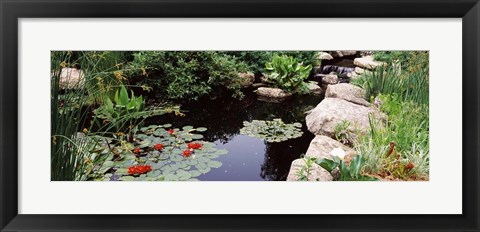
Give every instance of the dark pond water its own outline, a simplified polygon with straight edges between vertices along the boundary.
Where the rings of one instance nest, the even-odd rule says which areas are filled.
[[[198,179],[206,181],[257,181],[268,180],[281,181],[286,179],[292,161],[305,152],[314,136],[307,129],[305,125],[305,112],[315,107],[323,98],[322,96],[307,95],[301,96],[295,96],[280,103],[272,103],[259,101],[254,93],[248,92],[242,101],[224,98],[196,102],[182,105],[181,109],[186,113],[184,117],[175,116],[170,114],[155,118],[145,122],[149,124],[159,124],[170,123],[175,127],[180,128],[186,125],[197,127],[207,127],[208,131],[202,132],[204,140],[213,142],[220,148],[228,149],[228,154],[216,159],[224,164],[221,167],[198,177]],[[239,130],[243,127],[243,121],[262,120],[271,120],[275,118],[280,118],[286,123],[299,122],[303,124],[302,129],[304,133],[302,137],[277,143],[268,143],[261,139],[239,134]]]

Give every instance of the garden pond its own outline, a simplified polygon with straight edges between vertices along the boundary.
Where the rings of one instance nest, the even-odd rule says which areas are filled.
[[[307,151],[309,145],[314,136],[307,129],[305,123],[305,112],[315,107],[324,97],[316,95],[295,95],[280,103],[274,103],[257,100],[256,93],[246,93],[244,99],[240,101],[227,98],[219,98],[212,100],[204,100],[180,106],[185,116],[177,116],[173,114],[168,114],[148,119],[143,126],[154,125],[161,125],[168,121],[174,128],[181,128],[185,126],[204,127],[209,129],[202,132],[202,140],[213,142],[216,148],[221,150],[225,149],[229,152],[214,159],[222,163],[221,167],[211,169],[207,174],[199,175],[196,179],[206,181],[285,181],[292,161],[298,158]],[[285,141],[268,142],[264,139],[249,136],[240,132],[246,122],[251,122],[255,120],[269,120],[280,119],[286,124],[294,123],[303,133]]]

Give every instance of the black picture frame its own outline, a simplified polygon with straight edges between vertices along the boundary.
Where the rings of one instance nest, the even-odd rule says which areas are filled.
[[[1,231],[178,231],[427,231],[479,231],[479,167],[478,138],[479,127],[478,118],[479,108],[480,24],[480,5],[478,0],[417,0],[413,1],[391,0],[257,0],[175,0],[122,0],[116,1],[98,0],[0,0],[0,13],[1,17],[0,98],[1,109],[0,122],[0,166],[1,191],[0,202],[1,206],[0,219]],[[18,173],[18,77],[18,28],[17,19],[22,18],[64,18],[70,18],[177,17],[258,17],[262,18],[295,17],[317,17],[350,18],[358,17],[379,18],[462,18],[463,56],[462,84],[463,170],[462,175],[463,199],[463,214],[459,215],[94,215],[30,215],[18,214]]]

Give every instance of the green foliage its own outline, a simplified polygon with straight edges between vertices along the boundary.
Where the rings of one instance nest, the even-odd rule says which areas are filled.
[[[214,143],[202,141],[203,135],[196,133],[204,131],[207,129],[202,127],[196,128],[192,126],[185,126],[181,129],[179,128],[171,128],[172,124],[166,124],[162,125],[152,125],[141,128],[135,137],[135,141],[131,143],[119,138],[115,139],[96,136],[91,137],[106,141],[98,144],[95,153],[92,153],[92,158],[88,168],[85,173],[90,180],[107,181],[113,180],[128,181],[194,181],[199,179],[195,178],[209,172],[214,168],[220,168],[223,164],[216,159],[223,155],[227,154],[227,150],[216,148]],[[144,174],[139,175],[135,175],[128,172],[128,168],[136,165],[150,165],[152,170]],[[188,143],[194,143],[201,144],[200,148],[190,148]],[[154,148],[158,143],[162,145],[161,149]],[[188,156],[182,154],[187,150],[190,152]],[[140,152],[136,153],[134,152],[137,147]],[[173,133],[168,132],[171,129]]]
[[[348,129],[351,123],[346,120],[342,120],[337,124],[335,125],[334,132],[336,140],[344,144],[345,145],[351,144],[351,141],[349,140],[351,136],[349,131]]]
[[[342,181],[373,181],[378,179],[366,175],[362,175],[362,169],[365,163],[365,160],[362,155],[355,155],[352,159],[349,165],[348,165],[341,159],[334,155],[333,160],[324,158],[317,160],[317,164],[329,172],[333,175],[334,170],[338,167],[340,175],[339,180]]]
[[[120,89],[116,91],[113,103],[110,98],[106,96],[102,105],[94,111],[95,116],[94,120],[102,130],[108,131],[112,128],[114,128],[115,132],[122,132],[127,131],[133,136],[134,129],[146,118],[154,116],[162,115],[166,113],[173,112],[179,115],[179,107],[155,107],[147,109],[144,109],[144,101],[142,96],[136,97],[132,90],[130,98],[126,87],[122,85]]]
[[[161,51],[134,52],[134,60],[129,64],[128,75],[132,81],[136,81],[139,84],[153,87],[156,93],[161,96],[171,99],[190,99],[195,100],[205,95],[215,96],[220,95],[225,92],[229,92],[232,96],[240,98],[244,96],[240,89],[242,81],[237,74],[246,71],[246,65],[235,58],[222,52],[202,51],[177,51],[173,52]]]
[[[391,65],[400,64],[402,69],[410,73],[415,73],[429,68],[429,51],[378,51],[374,53],[374,59],[380,61],[386,62]]]
[[[265,69],[268,75],[266,81],[274,87],[283,89],[288,92],[308,93],[309,91],[308,85],[305,81],[308,77],[312,68],[312,65],[303,66],[303,63],[299,62],[292,57],[284,55],[280,56],[278,55],[274,55],[273,60],[265,65]]]
[[[313,167],[313,164],[315,164],[315,159],[310,157],[305,157],[303,153],[302,156],[301,154],[303,162],[304,160],[305,165],[300,167],[296,174],[298,182],[299,181],[309,181],[311,178],[311,171]]]
[[[53,51],[51,54],[51,69],[52,73],[51,90],[51,156],[51,180],[58,181],[84,180],[86,177],[82,174],[85,167],[84,159],[88,154],[88,150],[92,145],[91,141],[82,139],[77,132],[83,126],[86,116],[84,109],[87,105],[87,97],[86,88],[80,88],[69,90],[68,94],[60,95],[60,76],[61,68],[65,67],[69,60],[71,59],[72,53],[68,52]],[[85,73],[90,73],[87,68]]]
[[[296,61],[303,62],[304,65],[311,65],[318,64],[319,60],[314,57],[318,52],[310,51],[230,51],[226,53],[235,57],[239,60],[247,64],[249,70],[257,74],[266,72],[265,68],[265,64],[269,62],[273,59],[274,55],[285,55],[293,57]]]
[[[105,96],[111,96],[119,86],[125,83],[126,79],[123,73],[124,73],[123,68],[129,56],[129,52],[111,51],[82,51],[73,53],[78,58],[67,64],[69,66],[78,67],[84,71],[85,75],[85,85],[88,96],[88,100],[90,103],[99,104],[103,102]]]
[[[299,123],[286,124],[280,119],[273,119],[273,121],[268,121],[254,120],[251,122],[243,121],[244,127],[240,130],[240,134],[248,135],[249,136],[264,139],[268,142],[278,142],[285,141],[289,139],[301,137],[304,134],[301,130],[302,125]]]
[[[380,94],[375,100],[374,104],[387,114],[388,118],[386,126],[382,126],[377,122],[371,119],[370,121],[371,127],[370,133],[359,136],[359,141],[355,148],[358,154],[362,154],[366,160],[366,165],[365,170],[370,173],[379,173],[382,175],[400,179],[427,178],[429,171],[429,107],[426,105],[402,101],[398,95],[384,95]],[[415,167],[407,172],[402,168],[412,162]],[[388,154],[390,149],[390,142],[394,142],[394,154]]]
[[[368,72],[359,78],[360,80],[355,81],[354,84],[358,85],[366,90],[367,98],[373,97],[381,93],[386,94],[396,94],[401,97],[401,101],[412,101],[421,104],[428,104],[429,100],[429,91],[428,68],[411,74],[405,72],[399,73],[394,67],[388,66],[387,68],[379,67],[375,72]]]

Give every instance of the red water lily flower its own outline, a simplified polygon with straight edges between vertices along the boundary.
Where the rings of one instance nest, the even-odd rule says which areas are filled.
[[[143,174],[148,172],[152,170],[150,165],[146,164],[148,165],[143,166],[141,165],[135,166],[131,166],[128,168],[128,172],[130,175],[134,175]]]
[[[202,148],[202,144],[198,143],[190,143],[187,145],[189,149],[200,149]]]
[[[152,170],[150,165],[146,164],[148,165],[145,165],[145,169],[147,173],[148,172]]]
[[[136,172],[140,174],[144,173],[146,170],[144,166],[139,165],[139,166],[136,167]]]
[[[191,155],[191,151],[189,150],[184,150],[183,153],[184,158],[185,157],[189,157]]]
[[[132,175],[136,174],[136,167],[135,166],[131,166],[130,168],[129,166],[128,173]]]
[[[169,129],[168,132],[171,136],[172,135],[176,132],[172,129]]]
[[[155,150],[160,151],[163,149],[163,144],[159,143],[160,144],[156,144],[154,147]]]
[[[134,148],[134,153],[139,154],[140,152],[140,148]]]

